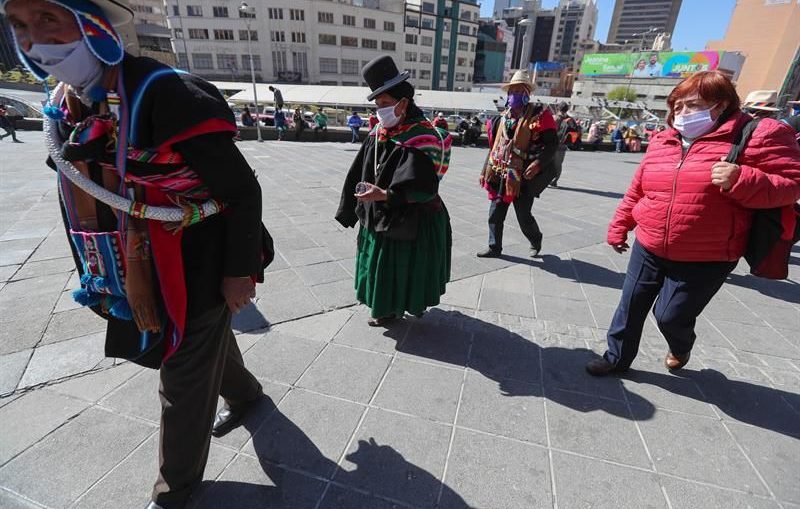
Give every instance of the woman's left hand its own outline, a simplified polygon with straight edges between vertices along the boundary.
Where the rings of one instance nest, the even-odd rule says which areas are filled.
[[[715,163],[712,167],[711,178],[712,184],[717,186],[726,191],[730,190],[736,183],[741,173],[739,165],[733,163],[725,162],[723,157],[721,161]]]
[[[380,188],[370,183],[365,183],[368,188],[366,192],[362,193],[357,193],[354,195],[359,201],[363,202],[386,201],[387,199],[387,191]]]
[[[526,169],[523,174],[523,178],[527,180],[533,179],[540,171],[539,161],[537,160],[528,165]]]

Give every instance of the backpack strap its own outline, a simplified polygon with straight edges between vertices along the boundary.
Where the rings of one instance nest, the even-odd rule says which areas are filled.
[[[744,151],[752,135],[760,122],[761,118],[753,118],[745,123],[735,134],[733,144],[725,160],[727,162],[736,164],[736,162]]]

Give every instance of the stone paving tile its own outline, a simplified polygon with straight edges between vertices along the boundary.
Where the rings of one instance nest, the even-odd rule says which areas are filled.
[[[141,371],[145,368],[129,362],[125,362],[114,367],[91,374],[79,376],[60,383],[48,386],[49,390],[93,403],[97,401]]]
[[[419,507],[433,507],[439,494],[451,427],[415,417],[400,415],[377,409],[370,409],[345,457],[345,461],[334,479],[338,482]]]
[[[320,355],[298,381],[296,385],[329,395],[365,404],[369,402],[391,361],[389,355],[354,349],[348,347],[331,344]]]
[[[143,369],[142,371],[128,380],[108,395],[99,401],[100,405],[122,415],[139,418],[157,424],[160,419],[161,408],[158,395],[159,381],[159,372],[151,369]]]
[[[693,379],[670,375],[667,371],[662,372],[633,370],[624,375],[623,385],[629,399],[635,406],[640,401],[646,401],[658,408],[678,411],[710,417],[717,416],[712,408]]]
[[[397,359],[392,365],[372,404],[382,408],[398,411],[441,422],[452,422],[457,408],[464,374],[462,370],[449,370],[430,364],[401,359]]]
[[[33,503],[0,488],[0,507],[7,509],[41,509],[43,506]]]
[[[794,345],[775,334],[773,330],[766,326],[762,326],[717,320],[715,324],[728,339],[733,343],[735,347],[746,352],[759,353],[781,357],[787,357],[793,359],[800,359],[800,347]]]
[[[511,438],[546,445],[547,441],[541,386],[510,380],[494,380],[473,372],[468,372],[465,382],[458,415],[457,425]]]
[[[22,266],[17,264],[13,264],[15,265],[10,265],[0,266],[0,282],[4,282],[9,281],[12,277],[18,270]]]
[[[321,477],[330,478],[334,473],[338,459],[345,450],[352,435],[364,411],[364,407],[357,404],[300,390],[292,390],[280,403],[278,409],[267,417],[259,430],[245,446],[242,451],[257,458],[263,463],[267,462],[305,471]]]
[[[60,273],[75,271],[75,265],[73,260],[70,256],[69,258],[56,258],[39,261],[29,261],[22,266],[14,275],[13,280],[20,280]]]
[[[334,485],[330,485],[321,502],[318,509],[348,509],[359,508],[382,509],[402,509],[408,506],[397,504],[386,500]]]
[[[378,352],[391,353],[397,349],[398,345],[406,336],[411,324],[410,320],[401,320],[393,322],[387,327],[371,327],[366,323],[370,313],[364,308],[359,308],[358,312],[345,324],[332,340],[333,343],[343,344]]]
[[[19,384],[20,388],[34,385],[88,371],[98,365],[104,358],[104,345],[105,333],[99,333],[72,339],[53,344],[43,346],[36,349]]]
[[[252,347],[244,356],[245,364],[255,376],[269,380],[289,384],[294,383],[317,356],[324,344],[318,341],[312,341],[275,332],[269,332]]]
[[[88,409],[40,442],[0,468],[0,483],[12,490],[45,505],[63,507],[72,502],[155,431],[154,427],[97,409]]]
[[[56,394],[46,389],[25,394],[7,405],[0,408],[0,422],[9,423],[23,423],[6,428],[3,438],[0,442],[0,465],[4,464],[79,413],[86,408],[88,404],[68,397]]]
[[[488,508],[549,508],[553,506],[550,490],[550,473],[548,455],[546,449],[513,441],[457,428],[449,461],[440,507],[446,509],[477,507]]]
[[[343,280],[321,284],[311,287],[311,291],[326,309],[333,309],[351,306],[357,303],[355,292],[352,279]]]
[[[59,297],[69,274],[63,273],[32,278],[22,281],[12,282],[5,285],[0,292],[0,308],[3,312],[0,316],[0,354],[8,353],[32,347],[38,343],[49,320],[52,309]]]
[[[701,484],[692,483],[661,475],[660,479],[673,509],[694,509],[702,507],[716,507],[730,509],[776,509],[780,507],[777,502],[764,498],[758,498],[750,494],[728,490]]]
[[[540,365],[541,348],[536,344],[516,334],[510,333],[498,327],[495,333],[475,333],[469,364],[470,368],[494,379],[512,379],[527,382],[539,382],[541,374]]]
[[[602,462],[559,452],[553,452],[553,465],[555,480],[556,499],[559,507],[572,508],[587,507],[633,509],[665,509],[669,507],[662,493],[657,475],[653,473]],[[714,507],[707,505],[700,505],[696,507]]]
[[[0,394],[6,394],[12,392],[17,386],[21,378],[31,356],[33,350],[29,349],[13,353],[0,356]]]
[[[312,293],[306,288],[299,287],[281,291],[272,291],[264,296],[260,294],[256,306],[269,323],[277,323],[317,314],[323,311],[323,307],[318,302]],[[267,290],[258,290],[262,293]]]
[[[338,262],[325,262],[317,264],[303,266],[295,268],[297,273],[305,285],[312,286],[344,280],[352,281],[350,276]]]
[[[80,307],[78,309],[54,313],[45,331],[41,344],[49,344],[95,333],[105,332],[107,325],[107,321],[94,313],[94,312],[87,308]]]
[[[660,472],[726,487],[737,489],[760,495],[768,495],[767,491],[746,459],[720,421],[702,417],[665,411],[656,411],[652,418],[639,420],[639,425],[656,467]],[[672,433],[665,433],[664,430],[692,430],[692,433],[682,433],[679,442]]]
[[[348,309],[343,309],[324,313],[294,321],[286,322],[280,324],[273,327],[272,331],[304,338],[321,341],[330,341],[342,327],[350,320],[353,315],[353,311]]]
[[[447,293],[443,295],[441,300],[443,304],[472,309],[477,308],[482,284],[483,276],[476,276],[456,281],[451,281],[447,286]]]
[[[28,259],[36,248],[42,242],[42,237],[36,238],[26,238],[10,240],[4,240],[0,237],[0,265],[22,264]]]

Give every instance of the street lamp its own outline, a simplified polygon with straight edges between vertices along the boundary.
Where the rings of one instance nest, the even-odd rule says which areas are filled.
[[[251,20],[255,15],[255,7],[249,6],[246,2],[242,2],[239,7],[239,11],[246,22],[249,59],[251,77],[256,115],[257,139],[259,142],[263,142],[263,140],[260,125],[260,113],[257,96],[257,90],[254,70],[253,55],[251,43]]]
[[[527,70],[529,64],[532,47],[532,43],[530,39],[532,28],[531,28],[534,23],[530,18],[524,18],[517,23],[517,26],[522,26],[525,30],[521,45],[523,45],[520,58],[520,68]]]

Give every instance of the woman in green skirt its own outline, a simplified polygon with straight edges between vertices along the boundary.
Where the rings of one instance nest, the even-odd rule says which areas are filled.
[[[447,170],[450,154],[451,139],[448,133],[434,127],[414,103],[414,88],[407,82],[409,72],[400,73],[390,56],[381,56],[368,63],[361,72],[372,92],[367,99],[376,103],[379,122],[366,138],[346,177],[336,218],[345,228],[360,224],[357,247],[355,287],[358,300],[371,308],[370,325],[381,326],[408,313],[420,317],[429,306],[438,305],[450,276],[452,237],[448,213],[438,193],[439,182]]]

